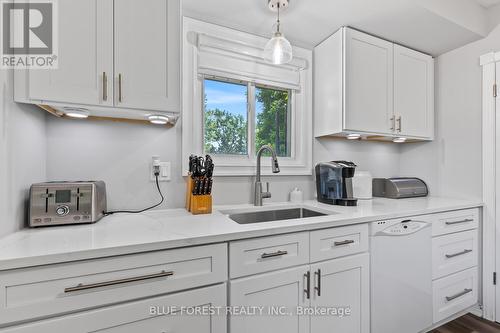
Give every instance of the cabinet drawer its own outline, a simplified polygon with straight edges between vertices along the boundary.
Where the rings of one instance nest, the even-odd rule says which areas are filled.
[[[477,303],[478,299],[478,274],[477,267],[475,267],[465,271],[434,281],[433,286],[434,324],[450,316],[468,308]]]
[[[227,274],[227,246],[223,244],[213,245],[121,256],[8,271],[0,274],[0,312],[0,324],[53,315],[145,297],[226,281]]]
[[[209,306],[224,308],[226,304],[226,284],[220,285],[159,297],[98,309],[12,327],[2,330],[3,333],[42,333],[55,332],[88,333],[92,332],[107,333],[135,333],[139,332],[154,333],[166,332],[187,333],[226,333],[226,317],[224,311],[208,313]],[[207,311],[201,314],[197,313],[191,314],[187,310],[182,313],[182,309]]]
[[[305,264],[309,262],[309,235],[307,232],[276,236],[231,242],[229,247],[230,251],[230,274],[231,278],[239,277],[293,266]]]
[[[470,209],[466,210],[462,210],[430,215],[429,217],[433,220],[433,236],[436,236],[446,234],[478,228],[479,220],[479,209]]]
[[[330,229],[314,231],[310,233],[310,252],[311,262],[315,262],[334,258],[368,251],[368,225],[364,224],[351,226],[334,228]]]
[[[438,237],[433,239],[433,280],[471,267],[477,266],[478,262],[478,234],[477,230],[469,230],[471,231],[462,232]]]

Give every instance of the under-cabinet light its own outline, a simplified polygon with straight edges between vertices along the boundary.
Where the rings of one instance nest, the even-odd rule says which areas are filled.
[[[169,117],[162,115],[150,115],[149,117],[148,115],[148,120],[153,124],[160,125],[164,125],[168,123],[169,121]]]
[[[357,140],[361,138],[361,135],[356,133],[350,133],[352,134],[348,134],[347,137],[348,140]]]

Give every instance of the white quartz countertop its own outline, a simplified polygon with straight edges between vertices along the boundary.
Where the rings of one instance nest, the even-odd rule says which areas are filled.
[[[250,205],[226,206],[218,206],[211,215],[192,215],[183,209],[164,210],[138,214],[118,214],[106,217],[95,224],[85,225],[50,227],[34,229],[25,229],[0,239],[0,270],[10,269],[110,256],[220,242],[285,233],[327,228],[362,223],[380,220],[413,216],[482,206],[481,202],[458,199],[434,197],[395,200],[378,198],[371,200],[360,200],[357,207],[344,207],[322,204],[315,201],[307,201],[300,205],[288,203],[276,204],[267,204],[262,207],[256,208]],[[288,207],[307,207],[334,214],[318,217],[249,224],[239,224],[231,220],[223,212],[229,211],[264,210]]]

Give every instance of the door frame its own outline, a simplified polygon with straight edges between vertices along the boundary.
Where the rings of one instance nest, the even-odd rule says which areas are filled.
[[[496,117],[497,92],[496,85],[496,73],[500,68],[500,52],[491,52],[480,57],[480,63],[483,72],[482,83],[482,142],[483,200],[484,206],[482,210],[482,291],[483,318],[494,321],[500,320],[500,286],[493,284],[493,272],[500,272],[500,245],[496,244],[497,235],[500,231],[500,222],[496,217],[496,208],[500,203],[500,194],[497,199],[496,192],[500,190],[500,177],[497,177],[496,166],[500,166],[500,153],[496,153],[500,145],[500,129],[498,134],[496,128],[500,128],[500,117]]]

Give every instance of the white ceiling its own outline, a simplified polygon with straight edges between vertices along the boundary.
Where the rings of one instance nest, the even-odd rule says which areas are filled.
[[[482,6],[486,8],[488,8],[494,6],[498,4],[500,4],[500,0],[474,0],[476,1]]]
[[[438,55],[483,37],[489,32],[486,23],[486,9],[475,0],[316,0],[290,0],[290,7],[282,14],[282,28],[286,36],[296,45],[311,49],[342,26],[350,26],[434,55]],[[275,14],[269,11],[266,0],[183,0],[183,12],[186,16],[263,36],[270,37],[275,19]],[[486,2],[500,2],[500,0],[476,0]]]

